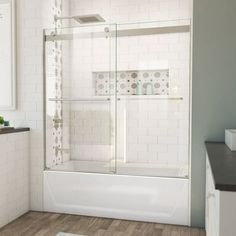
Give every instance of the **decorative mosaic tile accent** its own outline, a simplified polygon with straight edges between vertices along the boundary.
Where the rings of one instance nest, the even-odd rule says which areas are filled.
[[[52,161],[51,165],[54,165],[62,163],[63,153],[60,151],[63,147],[63,141],[62,137],[63,127],[62,119],[63,115],[63,111],[62,107],[63,105],[61,101],[56,101],[54,107],[54,111],[52,135],[53,140],[52,151],[55,154],[51,157]],[[54,81],[54,97],[58,99],[62,97],[62,80],[63,82],[62,75],[62,43],[60,42],[53,42],[51,45],[51,56],[50,54],[51,59],[49,62],[49,67],[51,71],[50,75],[48,79],[49,79]],[[62,10],[62,0],[55,0],[54,5],[52,9],[54,13],[54,15],[61,16]],[[60,33],[62,26],[62,25],[61,21],[56,21],[55,23],[54,21],[55,29],[55,34]]]
[[[117,94],[120,95],[169,95],[169,70],[145,70],[141,71],[117,71]],[[109,72],[93,72],[93,76],[95,83],[95,95],[107,95],[114,94],[115,90],[115,83],[114,76]]]

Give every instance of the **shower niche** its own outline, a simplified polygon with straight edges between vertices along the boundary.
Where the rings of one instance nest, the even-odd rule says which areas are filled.
[[[52,170],[78,172],[107,173],[126,175],[157,176],[169,177],[188,178],[189,168],[189,113],[190,83],[190,20],[177,21],[141,23],[133,24],[112,24],[84,25],[79,27],[52,29],[45,30],[45,169]]]
[[[116,79],[110,79],[109,72],[93,72],[93,75],[95,83],[95,95],[105,96],[109,94],[109,93],[113,94],[117,93],[117,95],[169,95],[169,69],[166,70],[146,70],[140,71],[117,71],[116,75]]]

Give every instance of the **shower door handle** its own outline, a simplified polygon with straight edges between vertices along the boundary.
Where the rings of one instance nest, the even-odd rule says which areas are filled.
[[[183,100],[183,97],[165,97],[167,98],[163,97],[157,97],[151,96],[153,97],[149,97],[146,95],[138,95],[140,96],[126,97],[123,98],[119,97],[118,96],[117,101],[126,100]]]
[[[62,153],[69,154],[70,153],[70,149],[68,149],[60,148],[56,147],[56,152],[61,152]]]
[[[55,98],[50,98],[47,100],[54,102],[52,101],[57,102],[106,102],[112,100],[109,98],[85,98],[71,99]]]

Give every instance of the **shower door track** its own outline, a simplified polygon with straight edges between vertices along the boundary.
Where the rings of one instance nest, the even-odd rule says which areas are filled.
[[[91,38],[91,36],[94,38],[102,38],[106,37],[109,32],[109,37],[117,37],[138,36],[151,35],[158,34],[179,33],[191,32],[190,31],[190,25],[185,24],[187,25],[170,26],[164,27],[153,27],[147,28],[133,29],[121,30],[106,32],[107,31],[102,32],[84,33],[76,33],[62,34],[58,35],[56,34],[50,35],[46,35],[45,37],[45,41],[55,41],[70,40],[86,38]]]

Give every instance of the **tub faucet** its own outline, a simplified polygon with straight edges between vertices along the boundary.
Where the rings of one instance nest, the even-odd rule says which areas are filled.
[[[63,122],[63,120],[58,118],[54,118],[53,121],[54,123],[58,124],[62,124]]]

